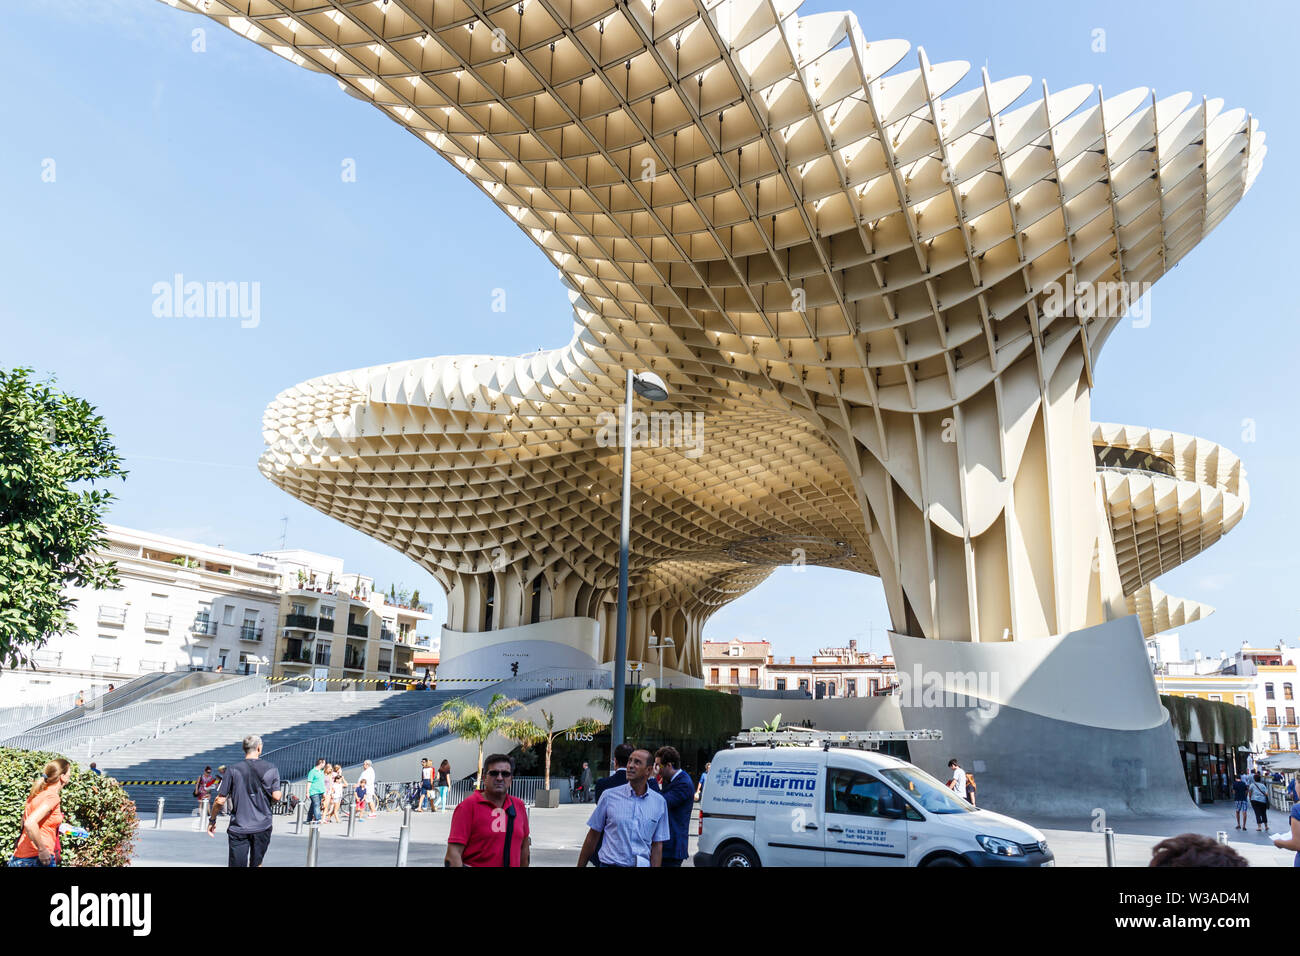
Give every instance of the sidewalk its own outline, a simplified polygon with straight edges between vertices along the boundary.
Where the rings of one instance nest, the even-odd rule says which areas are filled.
[[[152,818],[142,820],[132,866],[225,866],[227,860],[226,817],[220,818],[215,839],[193,828],[195,817],[165,816],[162,829],[155,829]],[[348,823],[321,825],[317,859],[319,866],[395,866],[397,857],[398,835],[403,816],[400,812],[379,813],[374,819],[358,817],[351,840],[346,836]],[[592,805],[564,805],[555,809],[530,810],[532,833],[531,864],[537,866],[575,866],[587,829],[585,824]],[[413,813],[408,859],[409,866],[442,866],[452,813],[441,813]],[[307,826],[300,835],[294,833],[294,818],[275,816],[273,835],[264,866],[305,866]],[[689,852],[695,853],[695,840],[692,836]]]
[[[1153,846],[1167,836],[1196,831],[1214,838],[1215,830],[1227,829],[1230,844],[1254,866],[1292,867],[1295,854],[1274,848],[1266,834],[1255,833],[1253,821],[1248,831],[1234,830],[1231,811],[1225,803],[1225,810],[1188,817],[1115,821],[1117,865],[1147,867]],[[152,818],[142,820],[133,866],[225,866],[227,857],[226,818],[220,819],[216,839],[193,829],[194,817],[169,816],[161,829],[154,829]],[[321,825],[318,866],[395,866],[402,813],[388,812],[371,819],[358,817],[353,838],[346,838],[347,823]],[[564,805],[559,808],[529,811],[533,837],[531,861],[534,866],[575,866],[592,806]],[[1090,830],[1090,821],[1028,820],[1044,833],[1059,866],[1105,866],[1104,835]],[[452,813],[412,813],[412,831],[407,861],[409,866],[441,866]],[[294,834],[294,819],[277,816],[265,866],[304,867],[306,859],[306,826],[301,835]],[[1287,829],[1287,819],[1280,814],[1270,814],[1271,830]],[[692,858],[697,849],[697,818],[693,815],[689,847]]]

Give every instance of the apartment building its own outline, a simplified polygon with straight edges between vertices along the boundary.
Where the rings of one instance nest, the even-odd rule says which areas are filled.
[[[302,678],[314,690],[379,687],[386,682],[420,678],[429,665],[430,637],[417,634],[417,625],[432,618],[420,608],[389,603],[368,576],[345,572],[343,558],[291,550],[249,554],[109,524],[101,557],[117,561],[120,588],[102,591],[73,587],[65,592],[74,605],[70,615],[75,631],[53,638],[33,655],[37,669],[0,672],[0,705],[9,706],[81,692],[97,693],[146,673],[185,670],[203,670]],[[416,650],[425,651],[424,667],[415,668]]]
[[[751,690],[803,691],[815,699],[870,696],[886,693],[897,683],[892,655],[879,656],[858,650],[856,640],[850,640],[847,647],[824,647],[809,659],[803,660],[793,657],[777,659],[772,653],[770,642],[733,640],[726,642],[702,642],[702,656],[706,688],[735,693]]]
[[[1247,642],[1231,657],[1222,651],[1218,657],[1204,657],[1197,651],[1184,661],[1178,632],[1167,632],[1148,640],[1148,653],[1151,658],[1158,691],[1163,694],[1226,701],[1248,709],[1252,716],[1254,753],[1258,756],[1300,752],[1300,720],[1297,715],[1296,695],[1300,688],[1300,678],[1296,664],[1297,648],[1288,647],[1284,641],[1271,648],[1252,647]]]
[[[267,674],[280,600],[280,573],[272,559],[109,524],[101,556],[117,562],[120,588],[101,591],[73,586],[65,594],[74,604],[69,616],[76,630],[53,638],[34,654],[37,670],[5,671],[0,677],[0,700],[7,706],[81,691],[94,692],[150,672],[198,669]]]
[[[369,576],[344,571],[342,559],[303,550],[266,551],[262,555],[275,561],[281,573],[276,646],[274,650],[273,673],[276,678],[302,680],[316,690],[374,687],[390,681],[422,678],[424,669],[416,670],[415,653],[429,648],[429,637],[416,634],[418,624],[432,617],[420,608],[390,602]]]

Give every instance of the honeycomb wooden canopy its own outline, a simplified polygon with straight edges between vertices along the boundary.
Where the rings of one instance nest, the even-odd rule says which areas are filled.
[[[818,562],[881,576],[896,632],[973,642],[1064,633],[1130,612],[1126,598],[1230,529],[1246,506],[1244,476],[1221,473],[1229,454],[1196,438],[1191,456],[1216,472],[1126,476],[1098,460],[1095,444],[1142,442],[1143,431],[1093,425],[1089,413],[1094,361],[1130,305],[1209,233],[1249,189],[1264,160],[1264,137],[1253,118],[1216,100],[1136,89],[1110,95],[1087,84],[1054,91],[1025,77],[968,79],[967,62],[934,62],[903,40],[868,40],[852,12],[799,16],[797,0],[390,0],[163,0],[204,14],[377,107],[463,171],[556,264],[573,304],[576,331],[567,346],[520,357],[438,357],[325,376],[284,391],[266,411],[263,473],[293,495],[413,556],[449,589],[450,626],[463,631],[560,616],[608,617],[617,555],[618,447],[600,439],[622,399],[624,369],[653,370],[669,384],[669,399],[645,411],[681,440],[650,442],[634,454],[633,657],[656,635],[675,637],[668,663],[698,674],[700,629],[710,612],[763,580],[788,543],[791,563]]]

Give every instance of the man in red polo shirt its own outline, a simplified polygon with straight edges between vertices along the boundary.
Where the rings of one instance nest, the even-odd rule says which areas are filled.
[[[451,867],[527,867],[529,863],[529,823],[526,807],[523,801],[509,794],[513,773],[513,761],[508,755],[494,754],[485,759],[482,790],[475,791],[457,806],[452,817],[445,863]]]

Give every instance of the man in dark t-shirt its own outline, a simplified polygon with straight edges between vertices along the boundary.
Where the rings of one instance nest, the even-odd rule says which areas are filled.
[[[243,742],[245,760],[231,766],[223,778],[212,806],[208,829],[209,835],[215,837],[216,819],[223,805],[229,800],[231,816],[227,831],[229,848],[228,863],[230,867],[260,867],[268,847],[272,831],[271,804],[280,800],[282,795],[278,768],[260,759],[263,745],[260,736],[248,735]]]
[[[1236,825],[1237,829],[1246,829],[1246,813],[1248,809],[1248,789],[1246,784],[1241,778],[1235,778],[1232,785]]]

